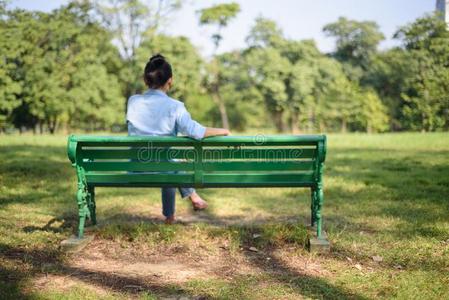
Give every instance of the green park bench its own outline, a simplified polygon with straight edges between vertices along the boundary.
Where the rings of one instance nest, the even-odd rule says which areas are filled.
[[[68,156],[76,170],[78,182],[77,199],[79,214],[78,239],[83,237],[86,218],[96,225],[95,187],[155,187],[176,186],[203,188],[250,187],[302,187],[311,189],[311,225],[316,227],[317,240],[325,241],[322,229],[323,181],[323,170],[326,152],[326,136],[322,135],[237,136],[213,137],[197,140],[185,137],[118,136],[110,137],[102,136],[72,135],[68,138]]]

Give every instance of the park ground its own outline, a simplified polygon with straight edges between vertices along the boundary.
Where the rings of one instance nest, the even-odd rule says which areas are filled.
[[[304,189],[209,189],[200,192],[211,204],[207,212],[194,213],[185,201],[177,201],[177,211],[182,223],[172,226],[162,225],[160,214],[160,195],[157,189],[97,189],[98,228],[88,229],[96,237],[83,251],[70,255],[60,250],[60,242],[72,234],[77,224],[77,215],[75,197],[76,179],[66,155],[66,136],[0,136],[0,299],[275,299],[449,299],[449,133],[403,133],[375,135],[329,135],[328,152],[325,173],[324,227],[332,244],[332,251],[327,254],[310,254],[306,249],[307,232],[305,227],[309,219],[309,192]]]

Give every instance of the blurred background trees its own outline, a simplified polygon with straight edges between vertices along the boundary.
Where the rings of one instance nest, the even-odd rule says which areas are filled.
[[[357,21],[341,18],[323,28],[325,34],[336,39],[335,53],[320,53],[313,40],[293,40],[286,38],[276,23],[263,17],[256,18],[247,38],[246,48],[203,58],[188,38],[164,35],[159,29],[183,3],[179,0],[142,1],[136,0],[73,1],[49,13],[11,9],[0,0],[0,130],[31,130],[35,132],[115,130],[124,128],[126,101],[130,95],[143,92],[142,70],[149,57],[157,53],[165,55],[174,67],[175,85],[170,95],[185,102],[194,117],[208,125],[228,127],[232,130],[241,131],[260,128],[282,132],[354,131],[375,132],[406,130],[421,131],[449,130],[449,34],[445,22],[433,16],[425,16],[399,29],[395,36],[400,42],[400,46],[381,51],[377,47],[384,37],[376,23],[368,21]],[[235,2],[208,7],[198,12],[200,25],[215,27],[211,39],[216,49],[220,46],[223,29],[238,15],[240,8]]]
[[[200,15],[199,19],[200,25],[216,25],[216,31],[212,34],[211,38],[214,45],[214,54],[206,71],[207,73],[204,77],[204,85],[219,109],[221,121],[221,126],[224,128],[229,129],[229,119],[226,107],[225,99],[222,96],[220,91],[221,81],[221,69],[219,65],[215,54],[219,47],[220,43],[223,38],[221,32],[229,23],[233,19],[236,17],[240,10],[239,4],[235,3],[227,3],[223,4],[220,4],[205,8],[199,11]]]

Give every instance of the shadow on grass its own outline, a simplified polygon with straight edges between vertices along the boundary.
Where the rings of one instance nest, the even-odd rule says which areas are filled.
[[[295,220],[282,220],[276,219],[274,223],[272,219],[254,219],[251,224],[228,225],[235,218],[220,218],[219,222],[207,216],[211,219],[204,219],[200,222],[214,227],[207,227],[207,234],[211,237],[224,236],[237,242],[239,246],[247,249],[252,245],[264,252],[263,256],[244,250],[245,254],[253,267],[275,284],[292,291],[299,297],[305,297],[325,299],[366,299],[355,293],[333,284],[324,278],[304,274],[290,268],[283,262],[276,259],[272,251],[282,244],[302,248],[306,246],[308,234],[306,228]],[[100,230],[99,237],[105,239],[147,243],[144,236],[152,237],[156,236],[161,241],[170,242],[174,235],[182,233],[182,228],[199,222],[188,221],[174,227],[167,227],[158,220],[150,217],[120,214],[113,217],[113,221]],[[250,284],[253,288],[263,282],[258,279],[251,283],[251,280],[242,275],[242,279],[231,275],[229,279],[225,275],[226,289],[232,290],[233,295],[240,293],[243,298],[247,297],[246,285]],[[212,268],[219,278],[223,278],[223,271],[222,266],[218,265]],[[206,292],[206,295],[194,295],[198,296],[204,296],[208,299],[216,299]],[[271,256],[272,260],[268,264],[265,259],[266,255]],[[254,241],[254,235],[261,236]],[[173,229],[168,232],[164,229]],[[158,231],[157,235],[151,234]],[[121,222],[126,220],[126,223]]]
[[[262,255],[252,253],[248,251],[245,252],[252,266],[269,275],[270,279],[290,287],[293,289],[298,296],[315,299],[368,299],[368,298],[343,288],[330,283],[328,280],[319,277],[302,274],[286,265],[284,262],[276,258],[272,251],[268,250]],[[266,263],[265,255],[271,258],[269,263]]]
[[[447,205],[447,196],[449,192],[449,164],[440,163],[449,157],[449,151],[416,151],[369,149],[340,149],[334,150],[328,162],[325,176],[361,183],[366,187],[356,192],[350,192],[338,186],[325,189],[327,197],[334,197],[338,199],[337,204],[346,200],[357,201],[354,211],[362,215],[369,216],[378,215],[398,218],[409,224],[433,224],[438,220],[445,220],[449,214],[449,205]],[[404,234],[408,237],[414,232],[410,232],[410,226],[401,226],[396,228],[398,237]],[[373,200],[379,204],[380,211],[364,209],[364,205]],[[333,207],[333,201],[326,201],[325,207]],[[416,229],[416,234],[421,235],[420,231]],[[359,157],[355,162],[354,156]]]
[[[83,282],[111,291],[137,296],[144,292],[160,296],[182,296],[194,299],[221,299],[211,295],[206,292],[195,292],[176,284],[167,284],[154,279],[151,275],[147,276],[127,276],[111,272],[95,271],[69,265],[66,261],[65,253],[48,249],[28,249],[14,248],[1,243],[0,248],[0,260],[10,262],[8,266],[3,265],[0,269],[0,299],[34,299],[33,291],[26,288],[32,278],[46,274],[75,278]],[[265,272],[276,282],[295,289],[295,295],[326,299],[365,299],[360,296],[328,283],[325,279],[297,273],[287,267],[280,261],[274,260],[268,267],[253,256],[249,257],[255,268]],[[238,291],[234,291],[232,295],[238,295]],[[233,285],[236,278],[228,285]],[[243,235],[241,239],[247,239]]]
[[[64,216],[58,217],[53,218],[47,222],[48,223],[43,226],[26,226],[22,228],[23,231],[27,233],[31,233],[37,231],[41,231],[55,233],[60,233],[66,230],[67,229],[73,229],[73,233],[75,233],[75,229],[77,225],[78,219],[72,214],[65,214]]]
[[[46,206],[51,210],[57,207],[61,202],[65,202],[69,199],[73,199],[76,178],[69,162],[65,157],[65,147],[51,146],[32,146],[28,145],[20,146],[16,145],[14,146],[1,146],[0,159],[1,163],[0,168],[4,186],[8,189],[0,195],[0,207],[4,207],[10,204],[36,204]]]
[[[293,218],[255,218],[252,223],[227,226],[229,217],[223,218],[219,216],[208,215],[211,220],[218,219],[223,219],[218,223],[223,229],[238,234],[233,238],[238,240],[239,246],[243,248],[243,252],[252,266],[254,268],[262,272],[273,282],[291,288],[298,297],[326,299],[366,299],[365,297],[341,287],[334,285],[324,278],[313,276],[299,272],[290,267],[284,262],[277,258],[273,251],[278,247],[283,246],[291,246],[306,249],[309,236],[307,232],[306,226],[303,222]],[[254,245],[260,252],[247,251]],[[221,274],[222,270],[218,269],[216,274]],[[266,259],[267,256],[271,258],[268,262]],[[212,232],[213,236],[219,232]],[[217,225],[217,221],[211,223]]]
[[[0,289],[0,299],[34,299],[34,297],[26,291],[27,283],[28,279],[37,274],[42,272],[46,265],[51,264],[57,266],[64,264],[64,254],[53,249],[29,249],[12,247],[6,244],[0,244],[0,284],[4,287]]]
[[[7,260],[11,263],[9,267],[0,266],[0,299],[35,299],[34,292],[27,287],[30,279],[39,275],[49,274],[75,278],[80,280],[88,284],[93,284],[102,288],[112,291],[134,295],[144,292],[167,296],[172,295],[194,296],[180,286],[174,285],[168,285],[155,282],[151,282],[151,278],[140,278],[99,271],[93,271],[71,266],[66,263],[66,258],[65,254],[59,251],[52,251],[48,249],[27,249],[13,248],[4,244],[0,244],[0,258],[3,262]],[[22,270],[26,268],[26,273]]]

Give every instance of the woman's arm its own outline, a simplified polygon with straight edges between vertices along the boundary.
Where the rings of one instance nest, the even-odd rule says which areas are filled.
[[[220,128],[216,128],[206,127],[206,131],[205,132],[204,137],[217,136],[225,136],[230,135],[230,131],[228,129]]]
[[[180,133],[186,135],[195,139],[200,139],[205,137],[214,136],[225,136],[230,134],[229,130],[221,128],[215,128],[205,127],[193,120],[183,104],[179,108],[179,112],[176,121],[176,125]]]

